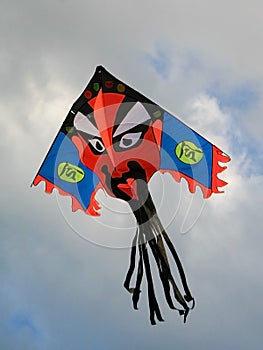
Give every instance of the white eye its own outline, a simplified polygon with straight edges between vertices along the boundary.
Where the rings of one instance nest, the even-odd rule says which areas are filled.
[[[119,146],[122,148],[129,148],[135,145],[140,139],[142,132],[138,132],[136,133],[128,133],[122,136],[121,140],[120,141]]]
[[[94,139],[90,139],[89,142],[93,147],[96,151],[101,153],[104,152],[105,148],[104,145],[101,140],[100,140],[96,138],[92,138]]]

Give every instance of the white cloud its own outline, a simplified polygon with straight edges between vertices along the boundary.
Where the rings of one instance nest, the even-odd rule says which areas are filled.
[[[227,135],[229,131],[230,121],[230,117],[225,113],[221,111],[216,98],[203,94],[193,97],[191,101],[188,104],[189,113],[183,118],[196,130],[202,135],[205,135],[206,138],[217,145],[221,149],[227,152],[224,148],[229,147],[227,140]]]
[[[1,347],[8,350],[18,346],[33,349],[87,348],[96,349],[125,347],[129,350],[147,343],[152,350],[162,347],[173,350],[175,342],[178,347],[192,349],[208,347],[215,349],[229,348],[260,349],[261,339],[262,309],[259,302],[263,287],[258,271],[261,265],[262,228],[261,211],[263,180],[250,151],[250,145],[243,142],[249,132],[256,137],[261,148],[262,122],[262,49],[260,45],[262,29],[262,3],[255,0],[248,3],[204,1],[164,1],[150,6],[146,1],[99,3],[88,3],[80,0],[73,3],[67,1],[33,2],[5,2],[5,10],[1,12],[1,98],[1,212],[1,308],[0,325],[7,325],[19,309],[27,312],[36,326],[43,333],[43,339],[37,343],[25,334],[1,332]],[[43,194],[42,188],[29,189],[30,182],[71,105],[84,88],[96,65],[101,63],[122,79],[165,107],[232,156],[229,169],[219,176],[229,182],[223,195],[215,195],[207,201],[203,211],[191,230],[184,235],[177,234],[185,217],[184,208],[192,201],[193,208],[199,208],[198,196],[187,193],[185,184],[178,185],[166,178],[163,182],[165,198],[160,206],[160,216],[166,221],[174,214],[172,205],[165,209],[165,203],[169,203],[169,193],[187,195],[175,208],[177,215],[168,230],[182,258],[190,284],[197,300],[197,308],[190,316],[188,324],[183,326],[177,316],[162,305],[167,323],[154,328],[148,326],[147,303],[144,292],[139,312],[131,310],[130,297],[121,286],[128,264],[128,250],[114,250],[97,247],[78,238],[70,228],[59,211],[55,195],[49,196]],[[233,114],[231,109],[221,109],[220,98],[206,92],[217,82],[224,93],[252,81],[256,83],[259,100],[245,115]],[[160,46],[169,56],[169,74],[166,80],[161,78],[145,60],[145,55],[155,56]],[[104,230],[87,217],[88,226],[94,237]],[[157,177],[152,187],[156,199],[162,198]],[[121,231],[114,238],[119,239]]]

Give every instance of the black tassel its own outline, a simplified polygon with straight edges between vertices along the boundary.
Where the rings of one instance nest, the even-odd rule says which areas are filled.
[[[140,288],[143,276],[143,265],[142,248],[140,244],[139,248],[139,252],[140,256],[138,265],[137,276],[136,284],[132,298],[133,304],[134,309],[138,309],[138,303],[141,291]]]
[[[134,289],[130,288],[130,283],[135,267],[136,255],[136,251],[138,235],[138,231],[137,229],[136,234],[133,240],[131,249],[130,262],[129,270],[128,270],[124,284],[124,286],[129,292],[133,292],[133,290]]]
[[[181,262],[173,245],[162,225],[149,192],[146,184],[142,187],[143,193],[138,202],[130,201],[129,203],[137,220],[138,228],[131,247],[130,264],[124,284],[125,288],[133,294],[132,299],[134,309],[138,309],[138,304],[140,296],[141,290],[140,291],[144,270],[145,268],[148,292],[148,299],[150,314],[150,321],[152,325],[156,324],[155,315],[159,321],[163,321],[160,309],[156,297],[154,289],[154,284],[151,271],[150,261],[148,253],[147,244],[150,248],[157,266],[158,272],[163,288],[166,301],[170,308],[178,311],[180,315],[184,315],[184,323],[190,310],[194,308],[194,300],[189,289],[184,271]],[[176,283],[172,273],[168,259],[164,242],[165,242],[170,252],[177,267],[183,289],[185,295],[182,295]],[[137,247],[139,252],[139,259],[137,267],[137,273],[136,284],[134,288],[130,287],[131,280],[135,270]],[[182,308],[178,308],[174,305],[171,294],[171,287],[176,301],[180,304]],[[188,305],[189,302],[193,302],[190,308]]]

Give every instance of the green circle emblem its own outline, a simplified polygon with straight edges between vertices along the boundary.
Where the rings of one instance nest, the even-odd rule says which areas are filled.
[[[191,165],[199,163],[202,159],[204,154],[202,149],[196,146],[193,142],[189,141],[182,141],[177,145],[175,149],[175,153],[179,160],[186,164],[190,164]]]
[[[83,170],[79,167],[70,163],[66,162],[61,162],[58,166],[57,170],[59,178],[64,181],[71,183],[76,183],[80,182],[84,178],[85,174]]]

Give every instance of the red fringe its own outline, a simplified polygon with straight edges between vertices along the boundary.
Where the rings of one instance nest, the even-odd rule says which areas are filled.
[[[63,196],[67,196],[71,197],[72,201],[71,208],[72,206],[72,211],[74,212],[78,210],[82,210],[85,214],[88,214],[94,216],[100,216],[100,213],[97,211],[101,208],[98,202],[96,201],[95,196],[98,189],[102,187],[100,183],[96,186],[95,190],[92,192],[89,205],[87,209],[85,209],[75,197],[67,192],[64,191],[59,187],[55,185],[40,175],[37,175],[33,182],[33,185],[36,186],[41,182],[44,181],[45,185],[45,192],[49,194],[51,194],[55,188],[58,190],[59,194]]]
[[[192,178],[178,171],[161,169],[160,170],[161,173],[165,173],[167,172],[171,174],[174,179],[178,182],[180,182],[182,178],[186,179],[188,184],[189,191],[193,194],[196,190],[197,185],[201,188],[204,198],[208,198],[214,193],[224,193],[218,189],[228,184],[224,181],[216,176],[225,170],[228,166],[221,166],[218,162],[225,163],[231,160],[229,156],[225,155],[222,151],[215,146],[213,146],[212,152],[212,179],[211,184],[212,182],[211,188],[208,188]]]

